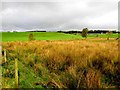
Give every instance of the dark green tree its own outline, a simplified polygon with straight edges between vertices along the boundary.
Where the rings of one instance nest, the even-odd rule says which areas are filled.
[[[82,37],[86,37],[87,39],[88,28],[84,28],[82,31],[82,35],[81,33]]]

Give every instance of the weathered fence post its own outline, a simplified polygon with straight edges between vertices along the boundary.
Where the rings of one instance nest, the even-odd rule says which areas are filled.
[[[5,64],[7,60],[6,57],[6,49],[4,49],[4,62]]]
[[[15,59],[15,83],[17,89],[18,87],[18,61],[19,60]]]

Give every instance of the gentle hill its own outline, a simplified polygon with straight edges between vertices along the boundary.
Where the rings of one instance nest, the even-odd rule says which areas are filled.
[[[2,35],[2,40],[3,42],[14,41],[28,41],[28,37],[30,33],[33,33],[35,40],[70,40],[83,39],[83,37],[79,34],[81,33],[72,34],[68,34],[57,32],[3,32]],[[88,34],[88,38],[94,38],[98,37],[102,38],[106,38],[109,36],[106,34]],[[111,33],[110,38],[118,38],[118,34],[112,34]]]

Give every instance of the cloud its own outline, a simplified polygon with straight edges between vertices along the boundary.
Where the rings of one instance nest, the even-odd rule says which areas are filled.
[[[41,29],[52,30],[56,30],[75,29],[81,29],[85,27],[87,27],[91,29],[97,29],[95,28],[104,29],[109,29],[109,28],[113,29],[117,29],[117,22],[118,18],[117,3],[118,0],[113,1],[111,0],[106,0],[98,2],[94,0],[90,2],[90,0],[79,1],[77,0],[70,0],[68,3],[68,0],[62,0],[62,2],[3,2],[2,5],[2,13],[1,11],[2,17],[3,28],[4,30],[11,29],[9,30],[16,29],[21,29],[21,30],[38,28]]]

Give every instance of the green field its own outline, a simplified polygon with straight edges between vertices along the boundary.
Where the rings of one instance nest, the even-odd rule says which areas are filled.
[[[35,40],[71,40],[78,39],[82,39],[82,36],[79,34],[74,35],[76,34],[69,34],[54,32],[32,32],[34,34]],[[31,32],[4,32],[2,34],[2,40],[3,42],[12,41],[28,41],[28,37]],[[102,38],[106,38],[109,36],[106,34],[99,34],[98,37]],[[95,38],[97,34],[88,34],[88,38]],[[110,38],[117,38],[118,36],[118,34],[112,34],[111,33]]]

